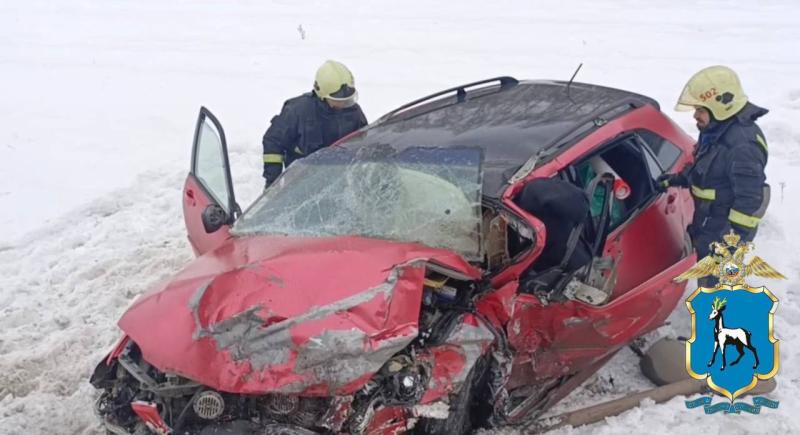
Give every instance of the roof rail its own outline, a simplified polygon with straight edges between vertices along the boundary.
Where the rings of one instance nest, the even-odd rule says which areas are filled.
[[[513,86],[519,83],[518,79],[508,76],[501,76],[470,83],[443,90],[403,105],[389,112],[374,122],[374,125],[379,125],[391,119],[399,113],[425,102],[455,91],[459,103],[465,101],[467,89],[477,86],[495,82],[499,82],[501,89],[507,87]]]

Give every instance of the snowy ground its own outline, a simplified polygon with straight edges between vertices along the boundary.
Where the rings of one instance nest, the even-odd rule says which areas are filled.
[[[647,404],[595,426],[558,431],[568,433],[674,433],[800,433],[800,366],[800,296],[788,290],[800,279],[800,231],[794,215],[800,210],[800,60],[798,52],[800,5],[793,1],[747,2],[676,1],[460,2],[450,5],[417,1],[393,2],[135,1],[131,0],[54,2],[30,0],[0,2],[0,210],[0,225],[7,229],[0,237],[0,434],[99,434],[90,406],[94,393],[87,381],[91,369],[117,335],[114,324],[132,297],[178,270],[191,259],[180,214],[180,188],[188,166],[189,147],[198,106],[206,105],[221,119],[228,135],[239,202],[247,205],[260,190],[260,138],[268,121],[285,99],[309,89],[315,67],[328,57],[346,62],[356,74],[362,105],[370,120],[405,101],[452,85],[503,74],[524,78],[569,78],[579,61],[585,64],[577,80],[625,88],[654,96],[668,112],[687,77],[703,66],[722,62],[738,70],[752,100],[773,110],[762,122],[770,147],[769,177],[774,198],[756,241],[758,253],[791,279],[769,286],[781,300],[774,329],[782,344],[778,390],[772,395],[782,406],[759,416],[708,416],[685,409],[681,398],[662,405]],[[559,412],[652,386],[639,374],[635,356],[626,350],[557,407]],[[688,316],[680,305],[663,333],[688,334]],[[689,114],[675,114],[677,122],[694,134]]]

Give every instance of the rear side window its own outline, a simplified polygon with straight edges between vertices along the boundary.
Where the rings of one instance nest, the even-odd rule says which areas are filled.
[[[681,154],[681,150],[676,145],[656,134],[652,132],[644,130],[636,132],[641,136],[664,171],[669,171],[676,162]]]

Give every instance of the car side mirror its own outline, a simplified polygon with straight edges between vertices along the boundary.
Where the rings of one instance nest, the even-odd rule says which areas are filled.
[[[220,206],[216,204],[209,204],[203,211],[201,216],[203,225],[206,233],[212,233],[217,231],[228,221],[228,217],[224,209]]]

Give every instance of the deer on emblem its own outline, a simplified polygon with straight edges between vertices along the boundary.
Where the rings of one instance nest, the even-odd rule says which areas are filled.
[[[722,299],[715,297],[712,303],[712,310],[708,320],[715,320],[714,335],[714,348],[712,357],[708,364],[709,368],[714,363],[718,349],[722,355],[722,365],[720,370],[724,370],[726,366],[725,346],[730,344],[735,345],[739,353],[738,358],[730,364],[735,365],[740,361],[744,354],[744,348],[750,349],[755,358],[754,369],[758,366],[759,362],[756,350],[751,341],[751,333],[745,329],[741,328],[731,329],[725,327],[723,323],[723,312],[726,306],[726,299]]]

